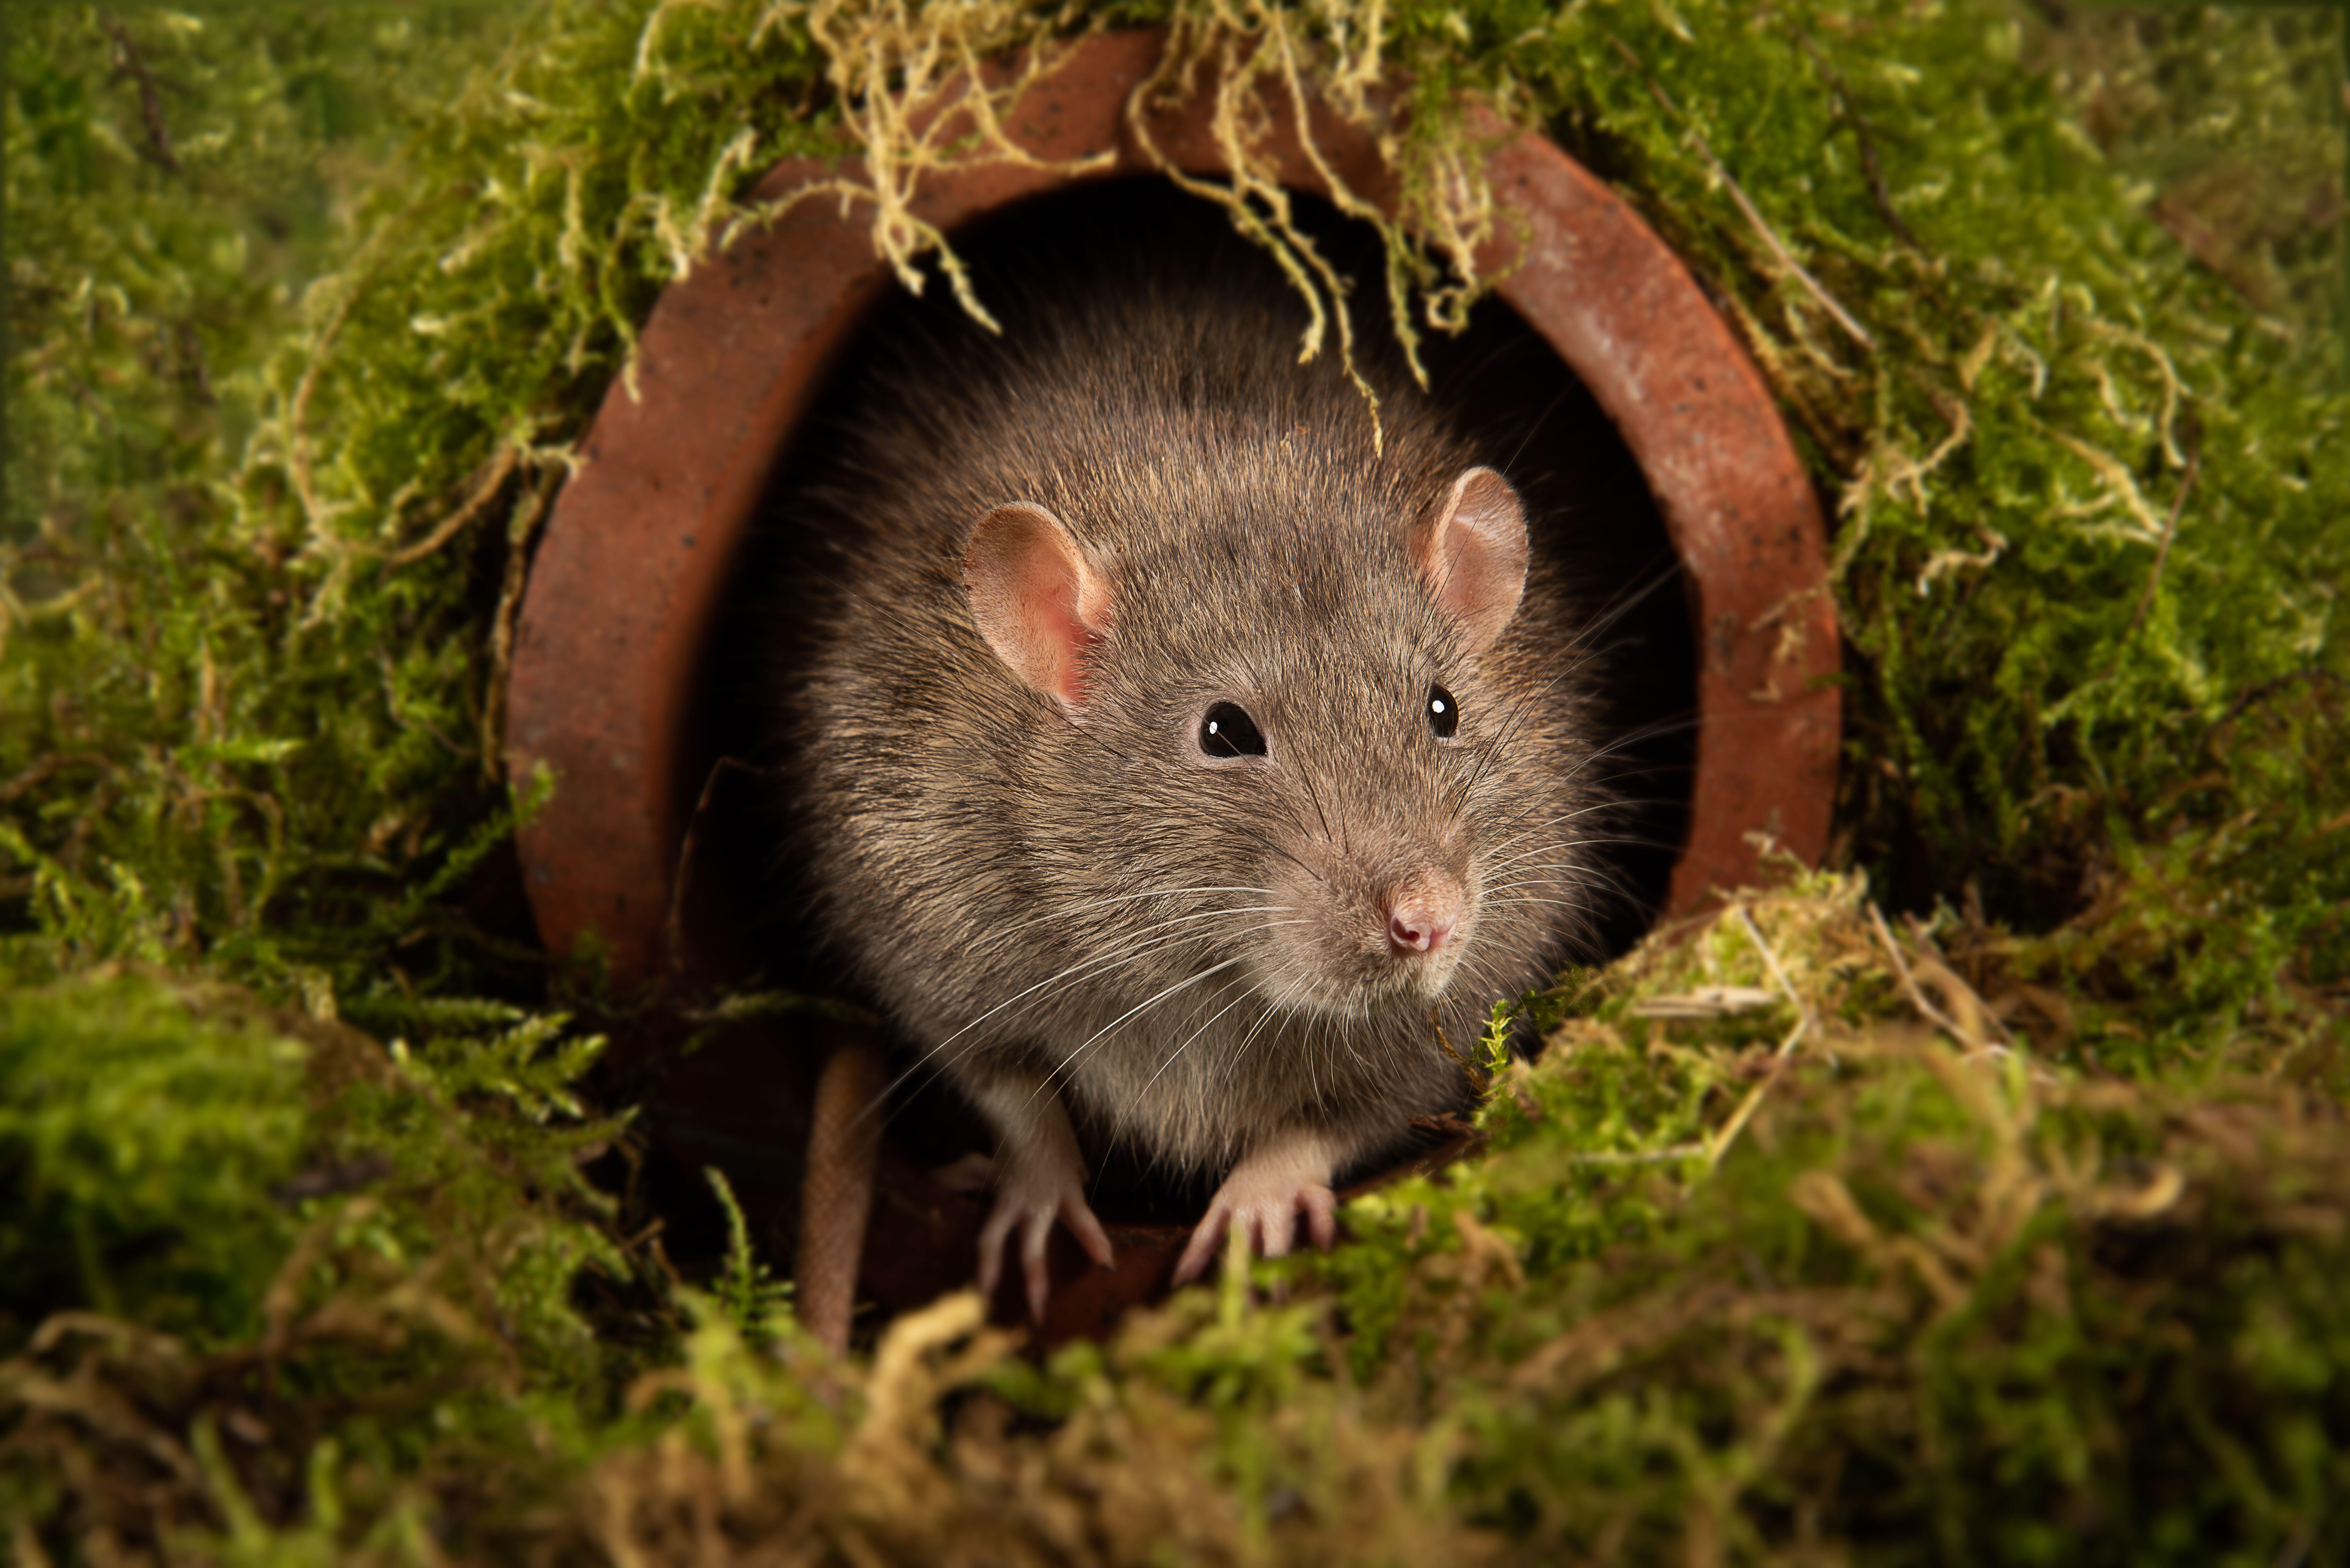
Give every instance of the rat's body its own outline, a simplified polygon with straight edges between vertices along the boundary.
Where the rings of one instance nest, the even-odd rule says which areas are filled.
[[[1470,1050],[1491,1004],[1544,981],[1590,909],[1588,747],[1562,597],[1527,560],[1517,496],[1404,385],[1383,385],[1384,454],[1374,453],[1369,410],[1330,357],[1296,363],[1302,306],[1256,257],[1187,269],[1147,265],[1086,287],[1065,279],[1010,315],[1004,337],[920,354],[862,394],[845,458],[785,508],[841,548],[821,574],[808,667],[792,696],[808,867],[827,929],[902,1033],[985,1113],[999,1135],[998,1205],[982,1245],[983,1282],[1016,1224],[1038,1303],[1043,1245],[1055,1214],[1107,1262],[1069,1119],[1167,1168],[1224,1179],[1181,1271],[1197,1273],[1229,1220],[1243,1221],[1267,1253],[1286,1250],[1296,1214],[1327,1243],[1336,1177],[1409,1139],[1410,1118],[1459,1105],[1464,1075],[1438,1036]]]

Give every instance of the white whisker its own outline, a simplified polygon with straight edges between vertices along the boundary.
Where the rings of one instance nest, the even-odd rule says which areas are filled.
[[[1184,1052],[1218,1021],[1254,995],[1253,990],[1244,987],[1233,999],[1186,1038],[1167,1058],[1133,1098],[1138,1106],[1149,1090]]]
[[[990,934],[986,940],[991,944],[999,943],[1013,935],[1038,925],[1069,919],[1093,910],[1147,898],[1171,898],[1207,893],[1249,893],[1270,897],[1275,895],[1272,888],[1240,886],[1202,886],[1195,887],[1149,889],[1110,897],[1055,909]]]
[[[1168,997],[1216,974],[1238,966],[1246,961],[1245,957],[1232,959],[1194,974],[1168,987],[1105,1026],[1066,1055],[1031,1098],[1050,1091],[1053,1077],[1065,1075],[1087,1048],[1114,1029]]]
[[[1171,928],[1221,916],[1288,910],[1286,906],[1265,906],[1196,912],[1170,919],[1149,929],[1128,945],[1108,954],[1093,954],[1002,1001],[931,1046],[893,1080],[860,1116],[860,1120],[887,1101],[888,1097],[962,1037],[1011,1006],[1055,983],[1105,974],[1144,955],[1191,940],[1195,933],[1184,930],[1171,936],[1161,935]]]
[[[1066,1075],[1084,1053],[1111,1032],[1168,995],[1208,976],[1222,971],[1246,961],[1244,955],[1182,981],[1102,1028],[1066,1054],[1054,1070],[1054,1075],[1066,1080]],[[1305,920],[1263,921],[1243,931],[1233,933],[1226,940],[1236,941],[1265,930],[1283,926],[1311,924]]]

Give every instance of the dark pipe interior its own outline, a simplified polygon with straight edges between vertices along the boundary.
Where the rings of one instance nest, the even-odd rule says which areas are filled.
[[[1695,644],[1678,564],[1636,462],[1587,391],[1538,336],[1499,300],[1486,299],[1461,337],[1423,334],[1433,393],[1520,489],[1535,525],[1535,547],[1561,562],[1607,629],[1596,637],[1607,735],[1619,748],[1601,772],[1627,803],[1607,867],[1622,892],[1610,900],[1593,961],[1624,950],[1648,930],[1683,841],[1693,752]],[[712,635],[690,777],[678,783],[683,800],[708,799],[695,824],[685,903],[689,938],[703,970],[763,988],[840,996],[843,983],[806,921],[782,846],[784,815],[773,784],[748,771],[712,771],[724,757],[760,768],[776,757],[774,680],[793,658],[790,584],[807,568],[808,543],[775,525],[772,505],[743,552],[733,597]],[[723,1038],[699,1059],[677,1064],[647,1098],[657,1152],[647,1172],[654,1206],[671,1216],[673,1257],[717,1243],[698,1166],[719,1164],[775,1237],[788,1235],[805,1126],[806,1062],[813,1023],[785,1018],[758,1038]],[[1014,281],[1110,246],[1235,243],[1220,211],[1155,179],[1075,186],[1004,210],[953,236],[982,300],[995,307],[1023,293]],[[781,459],[770,496],[785,493],[852,410],[859,368],[889,343],[916,334],[951,343],[976,332],[935,270],[924,297],[891,288],[850,341]],[[1378,235],[1323,203],[1299,197],[1300,218],[1340,270],[1354,278],[1358,351],[1392,354]],[[986,1145],[983,1132],[944,1090],[915,1084],[891,1110],[891,1142],[924,1167]],[[1206,1194],[1156,1188],[1131,1171],[1098,1172],[1096,1202],[1105,1220],[1190,1217]],[[672,1211],[664,1193],[700,1217]]]

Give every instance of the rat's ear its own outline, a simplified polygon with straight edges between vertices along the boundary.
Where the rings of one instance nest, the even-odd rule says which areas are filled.
[[[1091,645],[1107,634],[1112,615],[1109,588],[1058,519],[1040,505],[1017,502],[989,512],[973,527],[964,556],[964,578],[976,626],[992,649],[1024,683],[1055,700],[1072,719],[1081,718],[1086,702],[1086,657]]]
[[[1492,646],[1515,615],[1523,596],[1528,559],[1528,536],[1523,509],[1514,490],[1496,471],[1482,466],[1466,469],[1416,522],[1409,535],[1409,548],[1420,574],[1446,612],[1461,627],[1472,657]]]

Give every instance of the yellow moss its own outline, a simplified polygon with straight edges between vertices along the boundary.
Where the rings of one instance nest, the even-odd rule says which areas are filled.
[[[1184,0],[1175,6],[1159,63],[1130,96],[1124,118],[1144,156],[1182,189],[1222,206],[1241,233],[1270,253],[1309,308],[1300,360],[1321,353],[1335,323],[1339,357],[1378,427],[1378,400],[1357,369],[1353,321],[1344,303],[1352,287],[1298,223],[1268,144],[1285,126],[1342,213],[1374,225],[1384,242],[1390,324],[1412,372],[1425,384],[1416,318],[1449,333],[1465,326],[1469,306],[1489,286],[1475,254],[1494,234],[1495,204],[1479,158],[1440,124],[1399,128],[1390,99],[1385,0],[1320,0],[1301,11],[1258,0]],[[660,209],[654,218],[680,275],[699,258],[713,232],[722,245],[806,201],[825,197],[871,207],[874,249],[911,293],[923,291],[922,257],[934,257],[964,310],[992,331],[997,328],[947,236],[912,210],[923,180],[947,171],[1006,163],[1076,176],[1108,166],[1110,151],[1068,161],[1041,160],[1010,135],[1005,123],[1020,101],[1067,61],[1072,27],[1082,36],[1098,26],[1080,5],[1050,13],[1009,0],[945,6],[895,0],[779,0],[760,16],[750,44],[796,23],[817,43],[858,163],[738,209],[720,198],[722,166],[689,222]],[[1335,169],[1312,130],[1307,107],[1319,101],[1372,137],[1400,183],[1398,209],[1390,213],[1352,189]],[[1211,95],[1210,132],[1227,172],[1200,179],[1173,166],[1149,132],[1149,112],[1203,92]],[[708,0],[661,0],[646,22],[637,55],[639,77],[660,75],[659,33],[672,10]]]

